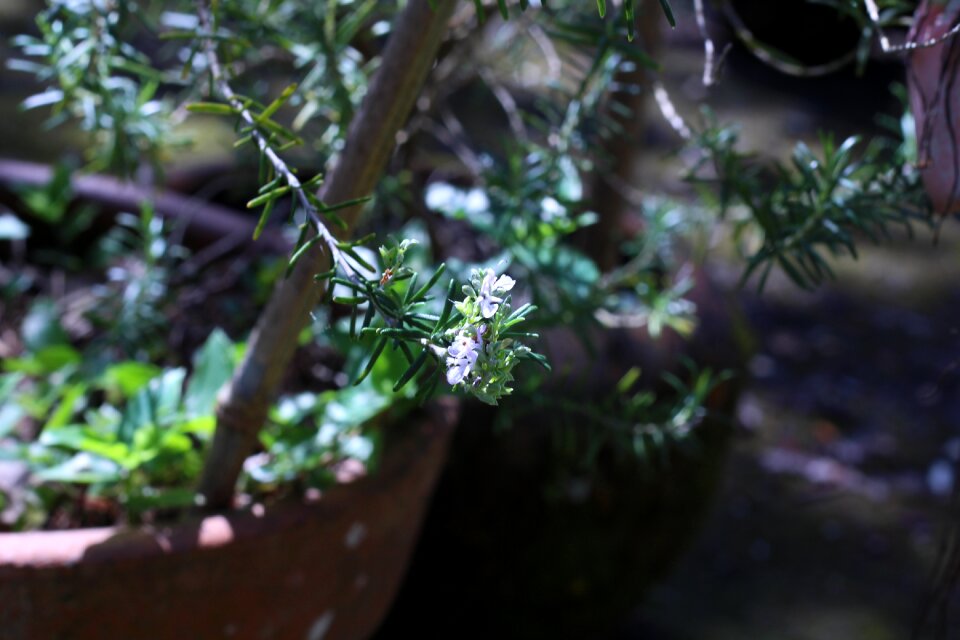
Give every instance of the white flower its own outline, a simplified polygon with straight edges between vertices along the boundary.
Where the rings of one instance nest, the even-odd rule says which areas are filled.
[[[473,365],[468,359],[456,360],[448,357],[447,364],[448,367],[446,375],[447,381],[451,386],[461,383],[469,374]]]
[[[497,279],[493,269],[487,269],[484,276],[481,286],[478,299],[483,318],[488,319],[492,317],[496,313],[503,298],[494,294],[509,292],[515,286],[515,280],[504,274]]]
[[[541,220],[548,223],[564,216],[565,210],[561,204],[554,198],[548,196],[541,200],[541,211],[540,216]]]
[[[482,346],[482,341],[476,340],[465,332],[461,332],[454,340],[447,350],[448,355],[446,360],[447,370],[447,382],[452,386],[462,382],[471,371],[477,360],[479,350]],[[478,339],[483,333],[478,331]]]

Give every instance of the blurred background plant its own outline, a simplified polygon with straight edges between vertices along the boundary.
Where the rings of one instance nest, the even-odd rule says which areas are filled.
[[[259,4],[226,3],[213,15],[188,5],[181,11],[96,1],[52,3],[36,17],[40,36],[19,36],[12,41],[24,57],[11,59],[8,68],[32,74],[45,88],[23,102],[24,109],[49,108],[52,126],[75,120],[91,139],[85,172],[108,171],[143,181],[163,178],[163,163],[184,140],[178,128],[190,111],[201,117],[230,116],[240,122],[239,145],[249,141],[259,148],[260,195],[247,194],[248,207],[264,206],[254,237],[269,225],[275,207],[301,226],[286,272],[316,241],[327,243],[337,259],[328,290],[336,314],[343,304],[354,307],[348,323],[332,323],[328,331],[368,336],[358,343],[372,355],[361,369],[349,369],[360,383],[390,343],[408,362],[393,386],[398,390],[408,382],[421,399],[435,390],[450,338],[462,332],[463,315],[450,307],[452,281],[422,259],[417,266],[434,272],[426,285],[416,286],[417,274],[403,263],[403,254],[382,249],[377,268],[358,242],[334,240],[326,224],[341,224],[336,210],[355,202],[328,205],[311,192],[322,178],[300,181],[278,154],[289,150],[294,159],[305,157],[293,150],[309,138],[317,167],[340,149],[346,128],[366,92],[367,78],[377,66],[376,47],[388,33],[393,6],[348,2],[305,8],[296,3],[274,3],[264,15]],[[476,266],[514,272],[522,284],[513,294],[531,303],[517,306],[516,321],[541,306],[537,327],[569,323],[580,329],[628,310],[641,325],[649,319],[655,335],[666,325],[690,332],[693,307],[681,299],[686,281],[664,289],[660,282],[667,268],[654,244],[668,246],[652,234],[621,268],[606,278],[590,258],[561,240],[597,220],[585,207],[581,175],[590,168],[591,127],[601,128],[602,119],[584,117],[599,106],[619,64],[652,64],[644,53],[632,44],[635,7],[628,2],[617,9],[618,20],[605,20],[572,7],[546,14],[547,26],[566,31],[568,41],[581,45],[592,40],[600,42],[576,87],[559,89],[569,105],[561,111],[512,110],[507,114],[542,133],[521,138],[516,149],[483,151],[485,169],[468,213],[451,205],[461,192],[447,184],[451,198],[437,200],[444,183],[432,182],[427,200],[453,218],[466,217],[478,233],[476,243],[493,242],[501,253],[480,260],[433,252],[432,260],[452,258],[454,280],[467,281]],[[98,243],[95,264],[105,266],[108,283],[90,286],[81,310],[49,307],[49,315],[77,316],[89,348],[82,360],[96,375],[114,359],[165,360],[163,330],[175,298],[169,286],[188,258],[148,202],[138,218],[121,214]],[[38,247],[37,255],[61,256],[70,243],[93,226],[98,211],[90,202],[74,208],[69,169],[59,168],[45,186],[21,192],[30,217],[53,228],[52,248]],[[91,392],[84,386],[55,385],[44,394],[59,401],[64,416],[42,430],[48,443],[56,440],[49,433],[85,414],[61,398]],[[259,95],[277,85],[264,84],[262,72],[282,63],[297,80],[273,99],[258,100],[233,93],[232,84]],[[296,449],[276,434],[265,441],[271,468],[306,470],[305,463],[271,457]],[[464,29],[455,58],[473,44],[474,35]],[[26,366],[19,374],[43,375],[61,370]],[[202,92],[207,77],[213,78],[213,101],[205,101]],[[506,334],[504,346],[535,333]],[[12,391],[36,388],[22,380],[10,383]],[[498,85],[494,95],[510,104],[509,91]],[[460,82],[447,79],[428,90],[437,91]],[[307,457],[313,461],[331,456],[321,448]],[[168,421],[177,422],[176,400],[171,400]],[[374,214],[366,225],[382,233]],[[510,315],[509,297],[499,310]],[[335,440],[321,429],[320,442]],[[510,390],[503,386],[489,401]],[[70,346],[65,332],[59,343]],[[477,197],[488,205],[477,209]]]
[[[375,468],[381,436],[376,428],[447,388],[451,343],[460,336],[480,342],[479,328],[512,324],[494,338],[520,361],[497,424],[517,423],[548,409],[559,416],[547,442],[572,477],[603,474],[609,451],[653,473],[661,461],[702,456],[699,426],[712,417],[708,401],[731,378],[712,362],[679,367],[657,381],[656,367],[616,361],[609,376],[591,377],[590,363],[625,334],[633,341],[696,336],[707,250],[737,255],[738,280],[780,292],[783,277],[811,293],[851,267],[838,258],[860,256],[865,242],[896,242],[902,232],[936,228],[920,183],[913,121],[900,95],[883,106],[883,126],[809,136],[784,154],[778,149],[744,150],[757,134],[709,108],[689,108],[724,78],[726,54],[709,32],[720,24],[750,53],[781,72],[809,78],[845,68],[869,74],[872,48],[887,31],[906,25],[915,3],[891,0],[874,3],[834,0],[816,3],[855,31],[849,51],[813,66],[767,42],[744,3],[458,2],[436,66],[402,132],[386,176],[368,197],[328,203],[318,194],[360,108],[402,3],[359,0],[191,3],[124,3],[107,0],[54,0],[38,15],[33,35],[16,37],[8,65],[33,93],[22,105],[51,114],[50,124],[87,133],[82,169],[57,168],[46,184],[20,189],[0,216],[0,251],[25,269],[0,267],[4,309],[0,423],[3,456],[28,470],[6,494],[5,525],[14,529],[164,518],[192,502],[194,485],[213,431],[215,391],[233,374],[264,293],[320,245],[337,263],[316,276],[327,284],[325,304],[317,309],[240,481],[245,501],[301,492]],[[70,176],[102,172],[133,179],[148,197],[178,189],[203,202],[257,211],[216,242],[197,242],[184,215],[144,196],[113,217],[96,197],[77,203]],[[698,90],[666,81],[670,48],[662,44],[661,27],[675,22],[691,43],[709,43]],[[475,318],[487,268],[516,280],[494,318]],[[496,395],[460,381],[454,392],[496,403],[508,383],[499,377]],[[649,145],[662,172],[654,178],[632,158]],[[351,238],[342,237],[346,210],[363,208]],[[288,251],[284,259],[262,242],[272,233]],[[571,353],[569,331],[587,356]]]

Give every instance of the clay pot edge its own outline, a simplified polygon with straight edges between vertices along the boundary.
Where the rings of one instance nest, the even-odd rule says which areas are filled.
[[[459,416],[459,403],[453,398],[443,398],[429,404],[423,411],[407,419],[417,423],[409,426],[387,452],[377,472],[348,484],[338,485],[323,493],[320,499],[312,502],[284,502],[265,508],[244,508],[225,513],[200,516],[162,527],[119,526],[52,531],[38,531],[0,534],[0,568],[40,568],[65,565],[92,564],[140,558],[158,554],[184,553],[196,550],[210,549],[294,527],[305,520],[326,516],[332,519],[354,501],[364,499],[364,495],[382,493],[413,468],[418,458],[431,456],[445,449]]]

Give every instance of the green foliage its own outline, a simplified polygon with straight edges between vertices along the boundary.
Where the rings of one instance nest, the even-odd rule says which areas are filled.
[[[417,392],[415,384],[406,385],[399,393],[394,390],[395,381],[408,366],[401,352],[391,349],[378,358],[369,375],[359,384],[319,393],[304,392],[282,398],[271,412],[269,425],[260,436],[264,452],[250,458],[245,465],[243,483],[251,491],[276,491],[291,483],[298,483],[304,486],[324,486],[334,481],[332,468],[350,459],[367,470],[377,465],[379,428],[389,416],[401,416],[415,403]],[[348,356],[346,370],[355,370],[364,365],[375,337],[370,336],[360,341],[347,340],[343,344]]]
[[[212,333],[196,356],[190,377],[184,368],[161,369],[152,365],[128,360],[97,369],[64,341],[64,337],[49,331],[29,346],[26,356],[6,361],[0,379],[0,433],[9,436],[25,419],[36,424],[41,435],[33,441],[9,441],[0,451],[3,458],[24,460],[29,465],[33,481],[42,485],[89,485],[89,493],[121,502],[133,518],[147,510],[193,504],[192,492],[185,490],[198,475],[204,447],[213,430],[216,392],[230,378],[239,353],[234,345],[219,329]]]
[[[379,192],[391,200],[375,204],[400,219],[419,204],[418,179],[428,180],[426,206],[473,229],[480,258],[435,260],[425,234],[400,233],[372,251],[375,235],[345,237],[367,197],[336,203],[321,200],[322,174],[299,175],[295,161],[320,166],[339,152],[379,62],[377,52],[399,4],[371,0],[178,2],[165,5],[158,19],[135,3],[112,0],[52,0],[38,19],[39,36],[16,40],[24,57],[9,66],[35,75],[46,87],[24,106],[52,108],[54,124],[74,117],[97,142],[88,168],[135,176],[144,166],[158,169],[166,149],[178,142],[170,124],[185,116],[225,118],[237,131],[236,146],[259,162],[258,180],[247,196],[247,207],[258,211],[255,239],[279,213],[298,234],[290,255],[278,268],[260,275],[263,288],[318,250],[330,256],[330,270],[315,275],[328,305],[316,316],[324,341],[346,356],[345,375],[330,389],[281,397],[261,435],[262,450],[246,461],[243,486],[258,494],[324,483],[345,460],[375,467],[379,432],[368,426],[398,415],[447,387],[493,405],[518,388],[530,389],[544,380],[515,367],[527,359],[549,369],[545,358],[534,351],[540,330],[569,326],[583,338],[598,327],[644,327],[655,338],[668,328],[685,335],[694,329],[695,309],[685,297],[694,284],[676,243],[697,233],[706,218],[701,209],[651,197],[634,204],[644,231],[613,246],[617,266],[606,271],[577,244],[579,234],[598,221],[585,178],[612,177],[616,168],[601,151],[626,133],[623,123],[635,116],[622,98],[647,88],[630,84],[638,69],[658,66],[635,38],[637,2],[543,2],[535,11],[538,24],[554,44],[563,76],[531,98],[488,80],[470,28],[451,35],[445,78],[451,85],[480,76],[501,103],[515,135],[504,150],[479,152],[471,139],[451,141],[474,160],[466,177],[431,171],[430,179],[405,165]],[[184,255],[148,204],[138,216],[122,215],[91,263],[108,265],[109,283],[96,288],[89,314],[98,336],[81,349],[69,341],[58,304],[42,298],[31,307],[20,330],[26,352],[4,362],[0,382],[0,455],[28,462],[37,489],[32,502],[51,508],[58,487],[122,502],[134,518],[193,502],[192,486],[213,428],[216,394],[230,376],[241,349],[219,331],[212,333],[189,367],[159,365],[172,274]],[[705,200],[728,218],[747,257],[745,278],[758,271],[761,285],[776,264],[801,287],[812,287],[831,274],[827,256],[855,253],[861,236],[875,239],[922,216],[923,203],[915,170],[901,170],[917,147],[906,134],[865,144],[823,138],[818,152],[799,144],[789,163],[765,163],[738,149],[736,130],[719,126],[708,112],[691,143],[699,159],[688,175]],[[592,469],[604,449],[646,460],[654,467],[673,448],[689,445],[710,391],[724,377],[692,368],[659,399],[631,373],[596,405],[527,392],[528,410],[545,401],[578,423],[578,431],[557,430],[559,453],[578,469]],[[33,216],[56,229],[64,248],[86,229],[91,213],[70,213],[70,173],[61,167],[47,186],[20,194]],[[856,53],[862,63],[876,29],[900,19],[907,3],[887,0],[879,26],[852,0],[823,0],[858,21],[865,33]],[[447,117],[430,111],[446,100],[445,87],[430,87],[409,127],[414,137],[422,121]],[[0,217],[0,239],[22,239],[29,233],[17,218]],[[129,44],[131,33],[161,37],[150,57]],[[501,18],[512,19],[535,4],[496,2]],[[505,54],[525,62],[519,37]],[[659,0],[666,21],[676,23],[670,1]],[[483,2],[475,1],[477,24],[486,20]]]
[[[131,18],[139,16],[137,3],[108,0],[51,0],[47,9],[36,16],[40,37],[20,36],[13,41],[27,59],[8,61],[8,67],[35,75],[39,81],[49,84],[45,90],[28,98],[23,105],[26,109],[50,107],[54,110],[50,125],[60,124],[70,118],[78,120],[82,129],[93,136],[96,144],[93,150],[91,170],[108,170],[129,176],[141,164],[158,168],[163,148],[173,142],[170,129],[171,104],[157,95],[164,75],[154,69],[149,58],[124,40],[123,34]]]
[[[296,93],[297,85],[291,85],[267,106],[235,93],[220,67],[219,56],[224,46],[201,33],[198,46],[206,50],[211,80],[225,104],[203,102],[191,105],[192,110],[234,117],[240,125],[241,142],[251,142],[259,149],[261,168],[259,195],[248,202],[248,208],[264,206],[254,236],[259,235],[277,201],[289,195],[295,203],[291,208],[291,218],[298,210],[303,216],[298,238],[288,263],[287,275],[306,253],[319,244],[330,252],[333,264],[329,270],[316,276],[317,281],[326,283],[330,302],[351,308],[351,335],[371,333],[377,336],[366,365],[353,384],[360,384],[372,371],[388,345],[406,356],[408,367],[393,386],[398,391],[417,374],[429,382],[422,386],[421,402],[435,391],[444,352],[467,326],[476,327],[476,320],[450,313],[449,298],[440,316],[424,313],[424,307],[432,298],[430,292],[439,281],[445,267],[442,263],[423,286],[417,287],[418,272],[404,266],[406,252],[414,242],[410,240],[394,241],[380,248],[381,265],[378,271],[362,252],[363,245],[373,239],[374,234],[353,240],[339,240],[327,226],[330,222],[347,227],[336,211],[364,204],[368,197],[330,205],[322,202],[314,191],[323,179],[319,176],[302,183],[277,152],[301,141],[289,130],[272,119],[280,107]],[[484,401],[495,404],[500,397],[509,393],[510,369],[530,351],[511,339],[491,343],[484,351],[482,375],[485,384],[463,387]],[[199,26],[208,30],[218,23],[217,18],[201,10]],[[327,9],[328,23],[337,19],[336,7],[334,2]],[[360,13],[369,13],[370,7],[364,4]],[[434,366],[423,367],[429,358]],[[330,37],[336,27],[331,27],[326,37]]]
[[[40,299],[31,309],[20,332],[25,342],[25,355],[5,360],[0,375],[0,459],[24,461],[31,472],[25,508],[16,521],[2,523],[15,529],[35,526],[49,516],[62,496],[82,489],[88,498],[95,497],[120,505],[131,519],[154,517],[158,511],[188,507],[196,501],[193,490],[215,423],[216,394],[229,379],[243,352],[243,345],[234,344],[221,330],[214,330],[194,356],[190,371],[182,367],[162,368],[140,361],[105,362],[70,345],[55,303]],[[418,387],[410,383],[398,395],[392,387],[408,366],[398,351],[379,359],[363,383],[340,390],[282,396],[271,413],[270,427],[261,434],[264,451],[246,464],[245,488],[262,495],[297,480],[304,486],[324,486],[333,481],[330,465],[349,458],[370,467],[376,464],[376,433],[370,430],[371,419],[388,411],[399,411],[400,403],[414,404]],[[370,346],[355,341],[350,351],[354,367],[364,363]],[[36,438],[22,437],[24,430],[40,432]]]
[[[104,237],[99,246],[99,259],[107,264],[108,283],[92,288],[94,299],[87,317],[101,332],[100,341],[108,349],[118,349],[121,353],[137,357],[154,357],[163,346],[160,341],[167,323],[165,308],[170,301],[170,279],[174,270],[188,254],[183,247],[171,243],[164,220],[154,214],[151,204],[145,203],[139,215],[121,214],[117,216],[117,225]]]
[[[491,163],[481,188],[461,189],[446,183],[431,183],[426,194],[427,206],[451,218],[468,221],[477,232],[493,241],[501,252],[497,257],[506,261],[512,274],[528,289],[531,301],[539,309],[531,327],[570,326],[582,331],[598,322],[629,318],[632,324],[645,324],[655,338],[663,326],[670,326],[687,335],[692,329],[692,305],[682,297],[692,284],[687,275],[664,287],[665,274],[678,265],[672,249],[677,240],[696,231],[695,210],[672,203],[649,201],[643,211],[646,233],[622,245],[623,264],[606,274],[587,256],[564,242],[571,234],[596,222],[596,215],[585,210],[583,188],[574,160],[567,154],[551,148],[536,148],[526,153],[512,152],[503,163]],[[459,275],[470,269],[469,265],[453,265]]]
[[[818,157],[805,143],[798,143],[789,164],[760,161],[738,150],[736,128],[718,126],[712,114],[704,110],[705,127],[692,139],[692,147],[702,155],[687,177],[700,188],[703,199],[718,205],[721,215],[738,207],[744,208],[749,216],[734,220],[735,235],[748,253],[744,281],[757,270],[760,274],[758,284],[761,289],[774,265],[778,266],[800,287],[811,288],[834,275],[824,254],[857,256],[856,243],[861,236],[876,241],[889,235],[891,226],[902,226],[909,231],[911,222],[931,221],[917,170],[908,165],[911,146],[909,132],[901,139],[878,138],[858,150],[859,138],[850,138],[837,146],[828,135],[821,138],[822,156]]]
[[[54,247],[45,251],[38,251],[35,261],[73,270],[81,268],[84,263],[83,256],[73,255],[71,250],[79,236],[90,228],[96,218],[97,209],[89,203],[71,207],[74,195],[71,187],[72,169],[64,164],[59,164],[54,167],[50,181],[46,184],[38,187],[19,187],[17,191],[21,200],[33,219],[41,224],[52,234]],[[29,228],[24,225],[20,233],[25,237],[29,234]]]
[[[627,371],[612,389],[600,398],[586,402],[570,394],[532,395],[502,418],[520,425],[528,414],[546,410],[559,411],[560,422],[550,435],[557,468],[567,477],[589,478],[594,474],[602,473],[611,464],[640,461],[649,473],[669,469],[673,453],[692,454],[700,447],[697,427],[710,416],[705,406],[710,395],[719,385],[729,379],[729,375],[699,368],[688,360],[679,376],[669,373],[663,375],[660,388],[655,391],[642,381],[641,370],[635,367]]]
[[[621,18],[628,40],[633,40],[635,32],[637,0],[626,0],[622,3]],[[658,0],[664,15],[671,27],[677,26],[670,0]],[[510,18],[509,9],[506,0],[498,0],[498,9],[502,18],[506,20]],[[601,19],[606,18],[607,8],[606,0],[597,0],[597,12]],[[477,14],[481,22],[485,19],[485,12],[481,0],[474,0]],[[528,0],[520,0],[519,5],[521,11],[526,11],[529,6]],[[546,9],[551,6],[547,2],[542,2]]]
[[[289,0],[271,3],[269,11],[264,12],[262,3],[252,0],[236,0],[219,4],[213,16],[216,28],[209,35],[216,39],[219,58],[227,64],[239,61],[245,70],[244,76],[253,76],[262,66],[276,62],[263,56],[262,51],[249,45],[253,42],[268,44],[276,52],[283,52],[299,79],[298,90],[287,97],[296,113],[286,131],[294,135],[309,131],[314,150],[326,154],[342,140],[353,114],[366,92],[368,78],[374,67],[358,47],[386,34],[395,8],[394,3],[380,3],[370,0],[347,2],[335,0],[313,3],[305,3]],[[203,50],[201,36],[208,35],[201,28],[193,7],[187,4],[184,11],[166,11],[161,18],[164,39],[188,43],[180,57],[193,61]],[[205,73],[205,66],[191,62],[186,72]],[[223,114],[222,105],[217,110],[204,112]],[[273,105],[277,109],[285,103],[285,99]]]
[[[422,286],[418,284],[418,273],[403,266],[406,252],[413,244],[410,239],[381,246],[381,276],[364,277],[352,266],[349,278],[336,275],[335,270],[317,277],[329,280],[332,285],[328,290],[333,302],[351,307],[350,336],[376,336],[369,358],[353,384],[358,385],[371,373],[388,346],[402,354],[408,364],[393,384],[393,391],[399,391],[412,381],[416,381],[419,400],[423,400],[435,391],[442,367],[448,369],[447,381],[454,386],[461,383],[463,375],[455,380],[448,375],[452,366],[449,352],[464,335],[474,340],[477,331],[490,330],[481,346],[472,341],[472,348],[479,356],[479,363],[470,362],[473,384],[462,384],[462,389],[491,404],[512,391],[508,384],[512,378],[510,372],[520,359],[540,358],[518,342],[519,338],[536,336],[506,331],[535,309],[528,304],[521,314],[507,321],[511,305],[488,289],[484,298],[478,270],[474,273],[472,284],[463,287],[465,298],[458,302],[452,298],[456,281],[448,280],[445,299],[441,302],[434,296],[446,267],[442,263]],[[338,288],[349,295],[337,295]],[[481,310],[481,300],[489,306]]]

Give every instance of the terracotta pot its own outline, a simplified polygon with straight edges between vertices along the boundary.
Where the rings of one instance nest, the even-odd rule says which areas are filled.
[[[365,638],[375,630],[393,599],[420,528],[421,520],[446,453],[457,414],[455,402],[440,402],[408,425],[394,427],[396,440],[389,444],[378,472],[348,485],[335,486],[315,502],[278,505],[260,512],[239,511],[192,521],[159,530],[110,528],[0,535],[0,636],[6,639],[97,638],[136,639],[290,638],[316,640]]]
[[[709,400],[715,414],[698,425],[690,447],[668,447],[663,458],[653,453],[646,461],[609,449],[602,450],[594,473],[580,473],[558,451],[552,434],[562,423],[581,435],[582,421],[549,408],[526,414],[506,432],[495,428],[495,412],[478,406],[465,411],[404,587],[378,638],[406,637],[413,633],[432,638],[593,638],[619,621],[637,606],[649,586],[662,577],[693,540],[719,483],[730,439],[730,415],[738,395],[738,384],[732,380]],[[654,378],[684,354],[715,368],[737,368],[739,359],[732,334],[731,312],[716,290],[705,286],[695,295],[702,314],[702,338],[692,343],[669,339],[652,344],[643,331],[608,331],[596,336],[594,355],[581,354],[572,335],[550,350],[554,371],[562,371],[566,362],[585,375],[579,382],[559,381],[560,388],[547,391],[591,404],[601,388],[606,396],[629,367],[639,365]],[[523,411],[524,398],[515,398],[516,406]],[[706,351],[692,346],[702,341]]]
[[[960,212],[960,81],[960,39],[954,37],[936,46],[918,49],[910,54],[908,64],[908,84],[911,108],[916,121],[919,162],[925,187],[933,203],[935,212],[944,215]],[[928,41],[942,36],[954,26],[960,16],[960,5],[953,3],[946,5],[930,0],[923,0],[918,7],[908,39],[914,42]]]

